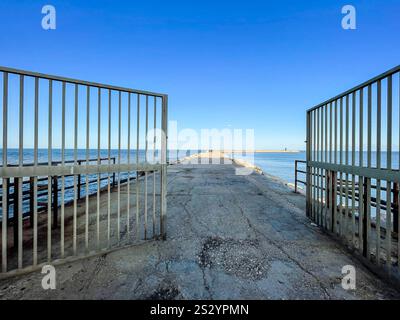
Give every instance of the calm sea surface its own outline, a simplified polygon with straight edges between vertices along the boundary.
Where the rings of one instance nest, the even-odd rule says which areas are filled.
[[[265,172],[269,174],[281,178],[284,182],[294,183],[295,160],[306,160],[306,152],[301,152],[297,153],[254,153],[254,164],[259,167]],[[399,169],[399,152],[392,152],[392,169]],[[381,152],[381,168],[386,168],[387,160],[386,152]],[[377,153],[372,151],[371,156],[371,163],[372,167],[376,167]],[[363,162],[364,166],[367,166],[367,152],[363,152]],[[235,157],[249,161],[253,161],[252,157],[246,157],[235,155]],[[355,156],[355,162],[357,166],[359,162],[360,153],[356,151]],[[350,151],[348,157],[348,163],[352,164],[352,156]],[[346,156],[344,152],[341,157],[344,164],[346,160]],[[299,164],[299,169],[305,169],[305,164]],[[299,174],[299,179],[303,180],[306,178]],[[340,156],[338,152],[337,159],[339,162]],[[334,158],[334,154],[332,154],[332,159]]]
[[[294,183],[295,160],[306,160],[306,152],[300,152],[298,153],[256,153],[254,157],[254,164],[259,167],[265,172],[271,175],[278,177],[286,182],[290,182]],[[299,163],[299,169],[304,169],[305,165]]]

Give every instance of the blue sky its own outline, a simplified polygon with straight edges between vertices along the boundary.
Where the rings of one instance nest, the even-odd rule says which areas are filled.
[[[169,93],[169,119],[178,121],[179,128],[254,128],[256,136],[256,147],[260,149],[291,148],[304,149],[306,109],[399,64],[400,44],[398,37],[400,30],[400,4],[398,0],[300,1],[289,0],[271,1],[107,1],[103,0],[87,1],[18,1],[2,0],[0,4],[0,65],[159,92]],[[57,30],[46,31],[41,28],[41,7],[46,4],[54,5],[57,11]],[[341,26],[341,7],[350,3],[357,8],[357,30],[343,30]]]

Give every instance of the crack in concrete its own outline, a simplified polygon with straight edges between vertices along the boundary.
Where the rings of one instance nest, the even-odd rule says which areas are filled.
[[[197,266],[198,265],[202,272],[203,286],[206,292],[208,293],[209,299],[213,299],[213,294],[212,296],[211,290],[207,282],[205,271],[205,267],[201,265],[202,264],[198,262],[200,261],[196,261]],[[187,214],[188,215],[190,220],[192,220],[192,216],[193,216],[190,212],[187,207],[187,205],[191,200],[191,198],[188,198],[182,205],[184,210]],[[191,227],[191,230],[196,234],[199,236],[198,232],[196,231]],[[203,225],[203,223],[195,217],[195,218],[197,221],[199,223]],[[190,225],[192,226],[193,225],[193,221]]]
[[[91,286],[94,280],[97,276],[101,270],[105,263],[107,254],[105,254],[95,259],[97,260],[96,264],[94,268],[90,273],[90,275],[88,279],[87,280],[79,290],[80,292],[84,290],[84,288],[86,292]],[[83,268],[86,274],[88,271],[88,269],[83,264]]]

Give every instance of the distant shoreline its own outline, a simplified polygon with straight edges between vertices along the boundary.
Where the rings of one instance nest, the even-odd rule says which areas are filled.
[[[304,151],[298,150],[248,150],[250,151],[242,150],[233,150],[235,151],[224,152],[227,153],[300,153]]]
[[[168,152],[174,153],[179,152],[195,152],[197,153],[213,151],[214,152],[222,152],[227,154],[232,153],[249,153],[247,154],[256,153],[298,153],[305,152],[305,150],[227,150],[223,151],[219,150],[198,150],[194,149],[184,150],[169,149]],[[18,152],[18,147],[13,147],[11,148],[7,148],[8,152]],[[32,152],[35,150],[29,147],[25,147],[23,152]],[[37,150],[41,152],[47,152],[49,148],[38,148]],[[53,151],[61,152],[61,148],[57,147],[53,147],[52,150]],[[92,152],[96,152],[99,150],[96,148],[89,148],[88,150]],[[65,152],[74,151],[74,148],[65,148]],[[86,151],[86,148],[77,148],[76,150],[81,152]],[[100,151],[104,152],[108,152],[108,148],[100,148]],[[112,147],[114,148],[110,148],[110,151],[118,151],[118,148]],[[136,148],[131,148],[130,150],[133,154],[137,150]],[[141,152],[145,152],[145,148],[139,148],[138,150]],[[127,151],[127,148],[121,147],[120,151]],[[151,152],[154,150],[149,148],[148,151]],[[4,150],[0,147],[0,153]],[[160,151],[159,148],[155,150]]]

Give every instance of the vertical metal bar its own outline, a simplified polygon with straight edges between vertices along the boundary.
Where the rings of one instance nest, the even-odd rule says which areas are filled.
[[[340,210],[339,219],[339,235],[343,237],[344,231],[344,226],[343,211],[342,202],[343,198],[342,191],[342,186],[343,174],[344,173],[340,172],[339,183],[339,206]],[[343,98],[340,98],[340,117],[339,121],[340,123],[339,144],[339,162],[341,166],[343,163]]]
[[[336,214],[336,207],[337,209],[336,202],[336,187],[337,183],[336,178],[336,171],[331,171],[331,204],[330,202],[331,208],[331,231],[334,233],[336,233],[336,219],[337,221]]]
[[[323,175],[324,170],[323,169],[319,169],[319,206],[317,224],[321,225],[322,223],[323,209],[324,211],[324,205],[323,200],[324,202],[323,193],[324,193],[323,186],[324,182]],[[319,122],[320,130],[320,161],[324,163],[324,135],[323,137],[324,131],[324,109],[322,106],[320,109],[320,116],[319,114],[320,120],[319,118],[320,124]]]
[[[119,91],[118,94],[119,99],[118,110],[118,165],[122,164],[121,163],[121,91]],[[117,238],[119,242],[120,240],[120,179],[120,171],[118,168],[118,176],[117,197]]]
[[[360,123],[359,126],[359,166],[362,167],[364,166],[364,158],[363,151],[364,153],[364,148],[363,144],[364,144],[363,134],[364,125],[363,127],[364,117],[364,107],[363,109],[364,103],[364,89],[360,89],[359,104],[359,119]]]
[[[18,191],[18,253],[18,269],[22,269],[23,265],[23,217],[22,194],[22,187],[23,177],[18,179],[18,187],[14,183],[14,192],[16,192],[16,187]],[[24,76],[20,74],[20,86],[19,109],[19,167],[22,168],[23,164],[23,129],[24,123],[23,125],[24,109]],[[14,210],[14,216],[16,213]]]
[[[328,216],[328,205],[329,201],[328,197],[329,189],[329,183],[328,170],[325,170],[325,183],[324,181],[325,188],[325,192],[324,194],[325,198],[325,202],[324,217],[323,224],[325,228],[328,228],[327,224]],[[325,112],[325,162],[328,162],[328,152],[329,154],[328,148],[329,150],[328,141],[328,110],[329,106],[328,104],[324,106]]]
[[[297,193],[297,173],[298,167],[297,169],[298,162],[299,161],[295,160],[295,168],[294,172],[295,176],[295,193]],[[306,153],[307,155],[307,150]]]
[[[29,177],[29,219],[30,227],[33,228],[33,210],[34,212],[33,203],[33,199],[34,179],[33,177]]]
[[[73,177],[74,181],[74,189],[73,212],[73,254],[76,255],[77,253],[77,200],[78,196],[77,191],[78,193],[77,186],[77,178],[78,178],[76,174],[75,173]],[[75,84],[75,88],[74,92],[75,94],[74,109],[74,166],[78,165],[77,164],[77,159],[78,137],[78,84]],[[78,183],[80,184],[80,180]]]
[[[326,216],[326,207],[327,177],[327,170],[322,168],[321,187],[322,210],[321,217],[321,225],[324,229],[325,228]],[[321,110],[322,112],[322,117],[321,122],[322,126],[321,135],[321,140],[323,148],[323,162],[327,162],[327,134],[326,136],[327,130],[327,105],[324,105]]]
[[[358,223],[359,231],[358,229],[359,239],[359,251],[363,254],[363,245],[364,215],[364,177],[358,175],[359,185],[359,218]],[[364,90],[360,88],[359,95],[359,166],[363,168],[363,100]]]
[[[318,189],[319,197],[319,206],[317,220],[317,224],[321,225],[323,209],[323,196],[322,198],[323,190],[323,169],[319,169],[318,175],[319,183],[318,182],[319,190]],[[320,141],[319,139],[320,146],[320,162],[323,162],[323,157],[324,153],[323,148],[323,108],[319,108],[319,116],[318,114],[319,120],[319,125],[318,123],[320,130],[319,129]]]
[[[320,191],[321,205],[320,224],[323,228],[324,226],[325,212],[324,197],[325,187],[324,185],[326,180],[325,178],[326,170],[322,168],[320,173],[321,177]],[[326,150],[325,139],[325,107],[324,105],[321,109],[321,154],[322,162],[326,162],[326,155],[325,148]]]
[[[338,102],[336,99],[334,109],[335,109],[334,114],[334,163],[337,164],[338,140],[337,132],[338,130]],[[334,231],[337,235],[338,224],[337,205],[337,172],[335,172],[334,186],[333,189],[333,195],[332,195],[335,199],[335,205],[334,209],[335,217],[336,217],[334,222],[335,224]]]
[[[51,239],[52,235],[51,234],[51,212],[52,202],[52,178],[50,175],[48,178],[48,204],[47,211],[48,209],[47,226],[47,259],[49,263],[51,260],[51,246],[52,248]],[[49,80],[49,95],[48,118],[48,165],[52,167],[52,80]]]
[[[400,269],[400,222],[400,192],[398,192],[398,197],[397,201],[398,205],[397,212],[397,224],[398,242],[397,258],[398,262],[398,269]],[[398,96],[398,100],[399,120],[399,137],[398,144],[399,146],[398,155],[399,173],[400,171],[400,72],[398,79],[399,78]],[[398,184],[398,187],[400,187],[400,184]]]
[[[53,227],[55,230],[58,226],[58,177],[57,175],[53,177],[53,206],[52,204],[53,210]],[[57,166],[57,163],[56,164]]]
[[[140,217],[139,213],[140,213],[139,207],[140,201],[140,196],[139,191],[140,193],[139,178],[139,172],[140,171],[136,170],[136,233],[138,240],[140,237],[140,223],[139,219]],[[139,165],[139,139],[140,111],[140,94],[137,94],[137,128],[136,159],[136,164]]]
[[[313,161],[316,161],[317,159],[316,141],[316,111],[314,110],[312,111],[313,119]]]
[[[310,155],[310,161],[315,161],[314,154],[315,156],[315,148],[314,146],[315,144],[314,116],[314,112],[312,110],[310,113],[310,133],[311,139],[310,150],[311,148]],[[314,195],[314,175],[313,168],[310,164],[310,186],[309,184],[310,192],[310,211],[309,218],[311,218],[312,219],[314,207],[313,201]]]
[[[317,223],[317,220],[319,208],[319,187],[318,189],[319,178],[318,174],[319,172],[319,168],[314,168],[315,178],[315,194],[314,199],[315,203],[314,218],[314,222]],[[316,161],[319,161],[319,109],[315,109],[315,124],[316,130],[315,134],[316,146]]]
[[[315,161],[314,154],[315,156],[315,150],[314,146],[315,144],[315,139],[314,118],[314,113],[312,110],[310,113],[310,134],[311,138],[310,151],[310,161]],[[314,198],[314,175],[313,168],[310,163],[310,186],[309,184],[310,192],[309,198],[310,202],[310,204],[309,211],[310,209],[309,218],[312,219],[314,208]]]
[[[13,245],[15,250],[17,250],[18,244],[18,211],[19,213],[18,207],[19,203],[18,198],[18,194],[19,178],[14,176],[13,181],[13,201],[14,205],[13,212],[13,239],[14,237]]]
[[[167,217],[166,210],[167,206],[166,201],[166,193],[167,191],[166,187],[167,181],[167,141],[168,129],[167,125],[168,103],[168,96],[164,95],[162,99],[162,132],[161,151],[161,155],[162,159],[161,160],[162,164],[161,175],[161,212],[160,227],[160,231],[162,239],[166,240],[166,221]]]
[[[316,168],[314,167],[312,168],[313,180],[313,193],[312,216],[312,220],[315,220],[316,206]],[[314,109],[313,114],[313,125],[314,131],[313,129],[314,143],[314,148],[313,161],[317,161],[317,143],[316,145],[317,138],[316,131],[317,133],[316,120],[316,112]]]
[[[107,176],[107,192],[108,196],[107,207],[107,244],[109,248],[111,244],[110,240],[111,232],[111,193],[110,178],[110,174],[108,171]],[[108,93],[108,165],[111,165],[111,112],[111,91],[109,88]]]
[[[112,188],[114,188],[116,183],[115,180],[116,179],[116,175],[115,170],[112,175]],[[115,165],[116,163],[116,157],[112,157],[113,164]]]
[[[329,106],[328,104],[324,106],[324,110],[325,122],[324,126],[325,130],[324,137],[325,135],[325,162],[326,162],[330,161],[328,159],[329,148],[328,143],[328,110]]]
[[[314,188],[313,203],[314,201],[313,210],[313,219],[314,223],[316,220],[318,209],[318,168],[314,167],[313,169],[314,179]],[[314,150],[315,148],[314,157],[314,161],[318,161],[318,129],[319,131],[318,124],[318,119],[317,114],[318,116],[318,110],[313,110],[314,116],[314,145],[315,143]]]
[[[328,202],[328,206],[330,214],[329,224],[328,223],[327,228],[329,225],[332,232],[333,232],[334,226],[334,218],[335,214],[333,209],[334,209],[333,205],[334,191],[333,187],[334,175],[333,171],[330,170],[328,173],[329,181],[328,197],[327,198]],[[333,107],[333,103],[332,101],[329,105],[329,152],[329,162],[332,163],[333,159]]]
[[[100,248],[100,186],[101,188],[100,181],[101,183],[100,177],[100,173],[98,173],[97,178],[97,204],[96,225],[96,238],[97,250],[101,249]],[[97,146],[98,147],[97,154],[97,164],[100,165],[101,163],[101,156],[100,152],[101,148],[101,88],[98,88],[98,126],[97,139],[98,137]]]
[[[85,174],[86,189],[85,200],[85,249],[87,253],[89,250],[89,175]],[[90,138],[90,88],[91,87],[87,86],[87,90],[86,113],[86,160],[85,162],[87,167],[89,164],[89,150],[90,144],[89,146]]]
[[[38,222],[37,211],[37,185],[38,179],[36,175],[33,179],[33,266],[37,266],[37,243],[38,233],[37,226]],[[35,76],[35,86],[34,115],[34,166],[36,167],[38,164],[38,131],[39,109],[39,79]]]
[[[2,220],[2,273],[7,272],[7,266],[8,232],[7,228],[8,224],[8,179],[3,179],[3,184],[2,213],[3,213]],[[7,167],[7,149],[8,135],[7,137],[8,129],[7,125],[8,121],[8,73],[3,71],[3,145],[2,156],[3,168]]]
[[[148,202],[147,188],[148,182],[148,174],[146,170],[144,180],[145,178],[144,197],[144,239],[147,239],[147,230],[148,218],[147,220]],[[148,139],[148,95],[146,95],[146,99],[145,112],[146,112],[145,117],[146,120],[145,125],[145,162],[147,165]]]
[[[317,183],[317,188],[316,192],[317,194],[316,198],[317,202],[316,215],[315,221],[318,225],[319,224],[320,214],[321,201],[320,196],[320,168],[317,168],[317,179],[316,177]],[[320,108],[318,108],[317,111],[317,161],[320,162],[321,160],[321,156],[320,137],[320,130],[321,132],[320,123]]]
[[[352,97],[352,165],[354,168],[355,164],[355,155],[356,133],[356,94],[357,93],[353,92]],[[352,174],[352,192],[351,199],[352,207],[351,211],[352,227],[352,244],[354,248],[355,246],[355,193],[355,176],[356,175]]]
[[[330,226],[332,233],[335,225],[334,220],[335,213],[334,208],[334,197],[336,193],[334,182],[334,172],[330,170],[330,175],[331,183],[329,184],[330,190],[330,194],[329,198],[330,202],[329,207],[330,205],[330,209],[329,211],[331,216],[330,219]],[[329,108],[330,112],[329,117],[329,162],[332,163],[333,159],[332,152],[333,154],[333,144],[332,146],[333,140],[333,102],[331,102]]]
[[[363,250],[362,251],[363,256],[368,258],[369,260],[370,258],[369,247],[369,224],[368,226],[370,219],[369,220],[370,210],[370,202],[371,198],[370,194],[371,184],[371,179],[369,178],[365,178],[364,181],[364,197],[363,201],[364,205],[363,206],[364,214],[362,222],[363,224],[362,245],[359,247]]]
[[[156,171],[153,171],[153,237],[157,236],[156,235],[156,185]],[[157,122],[156,124],[157,114],[157,107],[156,109],[157,103],[157,99],[158,98],[154,97],[154,126],[153,145],[153,161],[155,165],[156,155],[156,128]]]
[[[381,183],[380,179],[377,179],[376,198],[376,234],[377,238],[376,245],[376,260],[378,265],[380,265],[381,239]],[[377,161],[377,169],[381,169],[381,100],[382,102],[381,95],[381,80],[378,80],[377,85],[377,119],[376,117],[377,123],[377,158],[376,163]]]
[[[81,174],[78,174],[77,177],[77,194],[79,201],[81,198]],[[82,161],[80,160],[77,162],[79,166],[80,164],[81,166]]]
[[[334,110],[335,108],[334,117],[334,160],[333,160],[335,164],[337,164],[338,140],[337,132],[338,130],[338,102],[336,99]]]
[[[311,142],[310,129],[310,114],[308,111],[306,114],[306,173],[306,184],[307,182],[306,189],[306,213],[308,217],[310,214],[310,196],[309,198],[310,192],[310,168],[309,170],[310,154],[311,150],[310,149]],[[295,192],[297,192],[297,159],[295,162]]]
[[[364,240],[365,255],[370,261],[370,245],[371,223],[371,179],[368,177],[367,182],[366,191],[367,189],[366,202],[367,207],[366,210],[366,216],[365,220],[366,222],[366,226],[364,229],[366,234],[364,235],[365,239]],[[371,164],[372,156],[372,87],[370,84],[368,87],[368,125],[367,159],[367,164],[368,168],[371,168],[372,162]]]
[[[65,166],[65,114],[66,92],[66,84],[64,81],[62,84],[62,131],[61,135],[62,135],[61,158],[61,162],[62,166]],[[64,235],[65,229],[64,231],[64,226],[65,204],[64,206],[65,198],[65,177],[63,174],[61,184],[61,258],[64,258]]]
[[[128,166],[130,163],[130,147],[131,121],[131,93],[128,93],[128,131],[127,152],[127,160]],[[128,171],[127,184],[127,234],[129,240],[130,238],[130,171]]]
[[[349,165],[349,100],[350,96],[348,94],[346,97],[346,113],[345,118],[346,122],[345,147],[345,161],[346,165]],[[348,218],[349,214],[348,195],[349,194],[348,181],[349,176],[347,172],[345,175],[345,198],[344,196],[345,202],[345,226],[346,232],[345,230],[346,234],[348,230]],[[347,235],[345,235],[346,240],[347,239]]]
[[[333,148],[333,112],[333,103],[334,102],[330,103],[330,112],[329,121],[330,125],[329,134],[329,162],[332,163],[333,157],[332,158]]]
[[[392,214],[391,210],[392,204],[391,196],[392,190],[392,185],[391,181],[387,181],[386,201],[386,254],[387,268],[390,274],[392,265],[391,258],[391,249],[392,227]],[[392,103],[392,74],[387,79],[387,170],[392,170]]]
[[[398,222],[397,217],[398,219],[399,203],[399,195],[398,197],[399,191],[399,184],[398,182],[394,182],[393,185],[393,211],[392,215],[393,219],[392,228],[393,232],[398,234]]]

